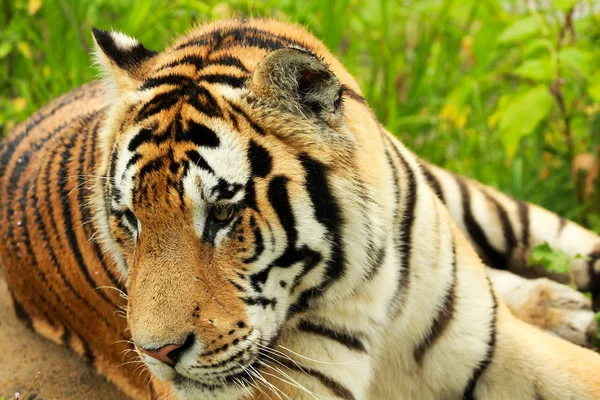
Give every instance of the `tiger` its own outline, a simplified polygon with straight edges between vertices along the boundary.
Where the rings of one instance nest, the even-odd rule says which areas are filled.
[[[105,70],[106,79],[79,87],[47,105],[13,131],[0,146],[0,260],[16,314],[30,329],[75,351],[131,398],[226,399],[508,399],[600,399],[600,356],[585,346],[595,331],[590,300],[561,283],[568,279],[525,266],[532,248],[543,241],[572,255],[581,254],[571,266],[577,288],[593,291],[597,302],[599,236],[540,208],[420,160],[378,122],[355,81],[325,45],[302,27],[268,19],[240,19],[204,24],[187,33],[162,52],[154,52],[123,33],[93,29],[97,63]],[[150,373],[150,383],[134,369],[141,361]],[[518,275],[538,274],[527,280]]]

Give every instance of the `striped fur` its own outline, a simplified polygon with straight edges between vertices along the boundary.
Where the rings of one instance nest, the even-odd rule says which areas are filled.
[[[532,246],[545,240],[566,251],[595,255],[598,238],[573,223],[422,162],[380,126],[366,104],[355,81],[320,42],[300,28],[267,20],[226,21],[196,29],[159,54],[124,35],[94,30],[99,60],[109,75],[107,82],[84,86],[50,104],[16,129],[0,146],[1,264],[5,271],[19,316],[39,333],[76,350],[132,397],[175,395],[181,399],[334,398],[338,399],[459,398],[513,399],[594,398],[600,396],[599,355],[542,332],[514,317],[491,284],[510,301],[503,279],[487,275],[481,257],[496,268],[519,271]],[[594,257],[589,266],[573,265],[580,287],[594,289],[598,283]],[[150,388],[135,373],[134,355],[134,349],[152,373]],[[119,307],[127,307],[127,320],[116,313]]]

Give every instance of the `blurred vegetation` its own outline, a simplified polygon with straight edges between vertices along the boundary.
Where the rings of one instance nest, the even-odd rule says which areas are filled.
[[[149,48],[158,50],[195,23],[234,16],[267,16],[302,23],[324,41],[358,79],[366,97],[382,122],[422,158],[495,186],[515,196],[532,201],[600,232],[600,214],[597,176],[600,145],[600,9],[597,1],[557,0],[340,0],[318,1],[232,0],[227,2],[203,0],[2,0],[0,20],[0,132],[5,132],[54,97],[96,77],[89,55],[91,45],[90,26],[118,29],[140,39]]]

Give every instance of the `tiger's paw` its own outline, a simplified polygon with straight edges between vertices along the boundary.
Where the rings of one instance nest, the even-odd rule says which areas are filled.
[[[597,331],[597,327],[591,301],[578,291],[567,286],[545,278],[541,278],[529,280],[506,271],[488,269],[488,274],[496,292],[517,318],[576,344],[587,347],[591,347]]]

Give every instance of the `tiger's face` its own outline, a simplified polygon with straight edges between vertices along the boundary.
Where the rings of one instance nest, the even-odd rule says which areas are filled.
[[[353,140],[341,117],[343,87],[324,63],[305,50],[283,47],[248,59],[245,66],[234,54],[212,56],[209,45],[187,49],[184,42],[161,54],[153,53],[124,35],[95,30],[94,34],[100,59],[112,75],[117,89],[103,134],[105,158],[98,205],[104,243],[127,278],[128,300],[127,316],[132,338],[143,361],[157,377],[172,382],[182,398],[204,398],[246,391],[260,367],[264,353],[295,313],[305,311],[318,293],[344,274],[343,228],[346,223],[338,198],[343,192],[349,202],[361,203],[352,166]]]

